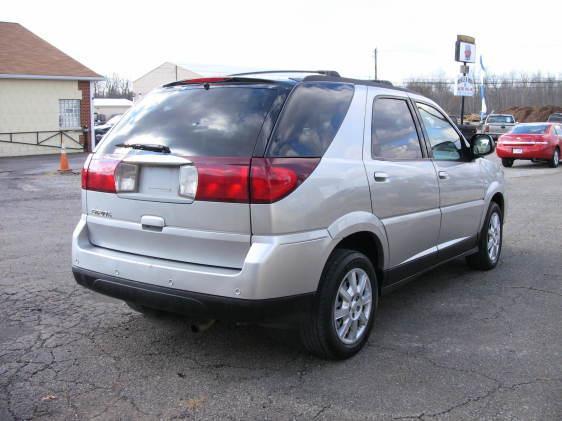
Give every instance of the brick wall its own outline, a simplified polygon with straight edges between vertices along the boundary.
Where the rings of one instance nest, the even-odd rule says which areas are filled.
[[[90,128],[91,97],[90,88],[90,81],[78,81],[78,87],[82,94],[80,116],[80,123],[83,128]],[[89,130],[88,133],[80,136],[80,143],[84,145],[86,151],[90,151],[90,147]]]

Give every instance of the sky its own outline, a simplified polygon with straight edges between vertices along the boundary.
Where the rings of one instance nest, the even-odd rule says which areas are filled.
[[[459,63],[454,62],[454,44],[458,33],[476,37],[476,55],[482,54],[488,71],[494,73],[543,73],[562,77],[562,2],[539,0],[533,2],[478,0],[468,2],[434,1],[373,0],[369,1],[333,0],[191,1],[62,0],[58,1],[1,0],[0,21],[17,22],[100,74],[118,74],[132,81],[166,61],[182,64],[199,73],[212,74],[263,69],[331,69],[347,77],[374,78],[373,49],[378,48],[378,78],[399,82],[412,78],[425,79],[445,76],[451,78],[459,73]]]

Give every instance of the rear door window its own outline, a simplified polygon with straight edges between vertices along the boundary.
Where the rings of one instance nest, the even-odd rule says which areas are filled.
[[[378,158],[401,160],[422,158],[422,152],[418,135],[411,112],[406,101],[402,99],[388,98],[377,98],[374,103],[372,121],[372,158]]]
[[[163,88],[150,94],[128,113],[123,118],[106,137],[100,147],[102,153],[110,153],[120,144],[152,144],[169,146],[171,153],[188,156],[222,156],[251,157],[263,123],[276,97],[285,94],[285,88],[266,86],[211,86],[207,89],[198,86]]]
[[[354,89],[352,85],[348,84],[328,82],[309,82],[298,85],[287,101],[283,110],[269,146],[267,155],[273,157],[322,157],[334,138],[346,114],[353,97]]]

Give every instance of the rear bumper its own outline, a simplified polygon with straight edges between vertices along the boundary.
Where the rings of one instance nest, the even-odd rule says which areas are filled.
[[[501,158],[518,159],[551,159],[554,152],[554,148],[550,145],[536,145],[530,146],[522,145],[524,146],[511,145],[507,146],[501,145],[497,145],[496,150],[497,155]],[[522,150],[522,153],[513,153],[514,148]]]
[[[322,230],[293,234],[274,236],[255,236],[241,268],[237,269],[193,264],[127,253],[94,246],[90,243],[85,215],[83,215],[74,231],[72,245],[72,265],[78,271],[91,271],[105,276],[129,280],[149,285],[200,294],[229,298],[236,300],[264,300],[312,293],[316,291],[321,274],[329,253],[332,240],[327,230]]]
[[[312,303],[314,294],[309,294],[265,300],[250,300],[229,298],[198,293],[144,283],[73,267],[73,273],[77,283],[89,289],[105,295],[151,308],[188,316],[197,319],[215,319],[233,321],[258,321],[283,319],[289,321],[298,321],[304,316]]]

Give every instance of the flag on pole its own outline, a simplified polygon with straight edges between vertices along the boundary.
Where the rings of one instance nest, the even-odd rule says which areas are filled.
[[[483,57],[484,56],[480,55],[480,85],[481,107],[481,111],[480,116],[481,120],[483,120],[487,113],[486,99],[485,94],[485,86],[484,82],[485,80],[486,70],[483,63]]]

